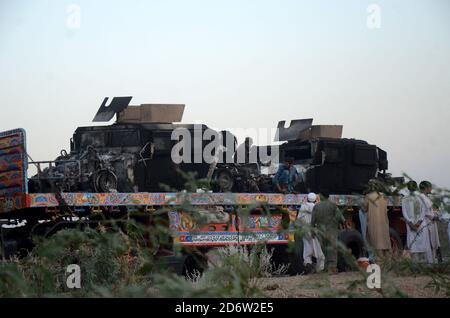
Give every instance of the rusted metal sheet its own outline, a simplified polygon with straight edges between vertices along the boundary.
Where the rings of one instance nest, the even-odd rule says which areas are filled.
[[[300,133],[308,129],[312,126],[313,118],[303,119],[293,120],[290,122],[290,126],[286,128],[285,125],[286,121],[280,121],[277,126],[277,129],[274,141],[283,141],[294,140],[298,139]]]
[[[110,105],[106,106],[107,100],[108,102],[108,97],[105,97],[98,111],[93,120],[93,122],[107,122],[111,120],[116,114],[122,111],[127,108],[132,98],[133,97],[127,96],[129,97],[114,97],[111,102]]]

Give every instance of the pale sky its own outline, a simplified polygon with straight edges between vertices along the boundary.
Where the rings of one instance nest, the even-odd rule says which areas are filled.
[[[450,186],[450,146],[450,0],[347,1],[251,0],[193,0],[103,1],[97,0],[51,1],[0,0],[0,131],[21,127],[27,131],[29,153],[36,160],[53,160],[63,148],[69,148],[69,139],[77,126],[88,126],[105,96],[134,96],[132,104],[149,103],[186,103],[184,122],[200,122],[216,128],[272,128],[281,120],[313,117],[316,124],[344,124],[344,137],[363,139],[388,151],[391,171],[395,176],[405,172],[418,180],[427,179],[441,186]],[[368,28],[368,8],[374,2],[381,10],[379,28]],[[76,12],[79,7],[79,26]]]

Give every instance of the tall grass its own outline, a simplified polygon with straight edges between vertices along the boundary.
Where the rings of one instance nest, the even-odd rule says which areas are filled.
[[[155,254],[161,246],[170,246],[170,231],[164,222],[168,209],[163,209],[151,213],[151,225],[145,225],[128,217],[115,221],[106,220],[96,227],[82,226],[72,229],[65,229],[46,239],[36,238],[34,249],[23,259],[13,259],[0,265],[0,297],[264,297],[265,293],[258,283],[259,279],[286,275],[288,269],[286,265],[274,265],[272,253],[262,244],[251,247],[241,247],[233,246],[214,250],[207,254],[209,266],[201,273],[197,271],[188,272],[188,277],[171,273]],[[431,278],[428,287],[437,293],[444,293],[450,297],[449,267],[448,263],[437,266],[427,266],[415,264],[407,259],[399,258],[382,268],[383,288],[377,292],[384,297],[405,297],[405,293],[397,288],[391,278],[404,275],[424,275]],[[338,243],[338,252],[348,265],[358,274],[358,278],[350,282],[345,292],[339,291],[328,291],[322,296],[333,297],[358,297],[358,288],[364,285],[368,274],[357,266],[355,259],[343,244]],[[79,264],[81,269],[81,289],[69,289],[66,284],[67,274],[66,269],[69,264]],[[202,224],[204,217],[187,201],[180,209],[190,212],[195,222]],[[296,238],[310,235],[313,230],[316,236],[326,236],[317,229],[305,226],[297,228]],[[249,214],[252,206],[238,211],[244,216]],[[448,190],[436,204],[443,204],[443,200],[448,196]],[[188,183],[190,191],[195,188],[193,183]],[[178,254],[183,252],[174,247],[174,252]]]

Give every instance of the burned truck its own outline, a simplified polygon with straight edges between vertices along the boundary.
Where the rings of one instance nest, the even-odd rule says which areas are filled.
[[[61,229],[78,226],[79,222],[68,217],[68,212],[82,217],[90,227],[101,223],[104,216],[118,216],[136,211],[145,212],[145,216],[135,215],[136,219],[147,224],[153,216],[148,212],[170,206],[170,210],[164,217],[164,223],[174,230],[173,245],[206,250],[215,246],[256,244],[260,242],[275,247],[274,258],[289,258],[289,264],[304,264],[300,260],[302,253],[298,248],[294,259],[286,246],[296,239],[291,231],[294,227],[299,205],[306,199],[306,195],[288,195],[272,194],[271,174],[262,173],[261,167],[272,164],[257,157],[257,163],[217,162],[196,161],[177,163],[173,161],[172,151],[177,142],[171,138],[173,131],[180,127],[195,135],[195,129],[208,130],[206,125],[179,124],[185,105],[151,105],[129,106],[132,97],[115,97],[108,107],[106,97],[93,121],[107,122],[117,115],[116,123],[111,125],[80,127],[76,129],[70,143],[70,151],[62,151],[55,161],[27,162],[25,131],[21,129],[0,133],[0,210],[4,224],[14,226],[0,234],[0,249],[15,251],[32,246],[31,239],[35,234],[48,237]],[[342,139],[342,126],[312,126],[312,119],[292,121],[290,127],[284,129],[284,122],[279,122],[276,141],[281,142],[278,149],[280,162],[291,156],[302,177],[296,188],[299,193],[327,191],[334,195],[329,198],[346,210],[346,228],[339,237],[357,259],[362,254],[363,241],[356,230],[359,226],[358,210],[361,196],[345,195],[362,192],[369,179],[385,177],[388,166],[386,152],[362,140]],[[227,195],[220,193],[187,193],[188,202],[199,206],[209,218],[208,224],[194,225],[189,212],[183,210],[184,196],[178,196],[178,191],[186,189],[183,173],[192,173],[199,179],[211,180],[214,192],[234,192]],[[398,200],[389,202],[389,219],[392,226],[391,237],[394,251],[401,250],[405,229]],[[203,151],[209,141],[202,138],[200,145],[194,143],[189,152],[193,155],[199,150]],[[26,171],[29,166],[35,166],[38,172],[29,179]],[[236,154],[234,147],[221,149],[234,159]],[[241,211],[244,204],[250,207],[250,217]],[[233,140],[232,133],[218,132]],[[277,164],[272,162],[276,172]]]
[[[180,123],[184,110],[184,104],[146,104],[138,106],[130,106],[131,97],[115,97],[106,108],[107,99],[106,97],[94,118],[94,122],[107,122],[117,115],[116,123],[106,126],[77,127],[70,142],[70,151],[62,150],[59,157],[52,161],[29,162],[37,167],[37,174],[29,179],[29,190],[33,193],[86,192],[103,193],[116,192],[120,193],[151,192],[170,192],[183,190],[189,173],[196,181],[205,180],[208,185],[207,190],[211,189],[215,192],[260,192],[258,185],[259,180],[265,177],[260,174],[258,163],[235,163],[237,139],[230,131],[216,131],[205,125]],[[212,141],[202,138],[207,130],[219,139],[220,147],[224,157],[231,157],[228,163],[207,161],[203,156],[204,147]],[[188,159],[178,163],[173,160],[172,151],[180,140],[174,139],[173,134],[176,129],[187,131],[189,135],[194,137],[187,150]],[[228,150],[228,140],[234,141]]]
[[[402,182],[396,178],[392,178],[386,171],[388,167],[387,153],[382,149],[363,140],[342,138],[343,127],[339,125],[312,125],[313,119],[292,120],[289,127],[285,127],[285,121],[279,121],[274,140],[279,146],[264,146],[246,145],[249,153],[254,152],[256,161],[242,164],[225,164],[220,166],[215,170],[222,190],[233,192],[268,192],[274,192],[275,188],[272,183],[272,178],[281,163],[290,158],[301,176],[295,188],[297,193],[320,192],[324,191],[335,194],[362,194],[370,179],[377,179],[386,183]],[[267,162],[259,158],[261,153],[267,154],[271,159],[276,158],[276,162],[271,161]],[[274,150],[277,154],[273,155]]]
[[[284,128],[285,122],[279,122],[276,139],[284,142],[280,147],[280,162],[288,158],[292,158],[297,169],[301,175],[301,179],[297,186],[297,191],[303,193],[312,191],[318,193],[322,191],[335,194],[345,194],[362,193],[371,179],[380,179],[384,181],[390,177],[386,172],[388,166],[387,153],[382,149],[363,140],[342,138],[343,125],[312,125],[313,119],[293,120],[288,128]]]
[[[177,104],[146,104],[138,106],[130,106],[131,97],[114,97],[108,107],[106,97],[94,118],[94,122],[107,122],[117,115],[116,123],[106,126],[77,127],[70,142],[70,152],[63,150],[55,161],[39,162],[30,162],[37,167],[37,174],[29,179],[29,190],[34,193],[59,192],[98,192],[102,193],[115,192],[123,193],[142,192],[167,192],[183,190],[186,180],[185,173],[192,173],[197,180],[206,180],[213,192],[238,192],[243,193],[274,192],[271,174],[263,173],[261,168],[269,164],[277,166],[278,162],[264,162],[257,156],[256,162],[237,162],[237,138],[229,131],[213,131],[205,125],[180,124],[185,105]],[[294,164],[302,176],[296,188],[299,193],[327,191],[336,194],[346,194],[361,193],[370,179],[385,177],[388,164],[386,152],[380,148],[361,140],[342,138],[342,126],[314,126],[311,119],[291,120],[291,125],[285,129],[284,122],[279,122],[275,141],[283,143],[277,148],[280,163],[289,157],[294,159]],[[199,153],[203,154],[205,147],[211,142],[201,137],[195,142],[189,145],[189,160],[176,163],[172,157],[172,151],[177,142],[172,137],[173,131],[180,128],[188,131],[191,136],[202,135],[207,129],[220,137],[221,149],[231,160],[224,162],[208,162],[201,156],[200,161],[194,157]],[[257,153],[261,153],[259,146],[251,146]],[[270,153],[270,149],[266,149],[264,153]],[[228,140],[232,140],[230,148]]]
[[[184,105],[172,104],[167,105],[156,104],[136,106],[129,106],[132,97],[115,97],[106,108],[106,97],[93,121],[100,122],[107,122],[117,114],[117,122],[108,126],[98,126],[80,127],[76,129],[70,142],[70,152],[63,150],[60,155],[55,161],[39,162],[30,162],[37,167],[38,173],[29,180],[29,192],[144,192],[175,191],[182,190],[185,182],[182,172],[194,172],[199,179],[207,177],[210,165],[205,162],[195,163],[185,163],[175,164],[171,159],[171,151],[176,141],[171,139],[172,132],[179,127],[192,132],[200,127],[202,131],[209,128],[205,125],[194,125],[175,123],[180,121],[184,110]]]

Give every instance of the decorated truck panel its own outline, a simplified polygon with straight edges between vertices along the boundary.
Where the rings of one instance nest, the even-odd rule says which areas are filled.
[[[0,132],[0,212],[5,211],[10,211],[26,207],[25,195],[27,192],[27,168],[26,135],[25,130],[21,129],[9,130],[11,131]]]

